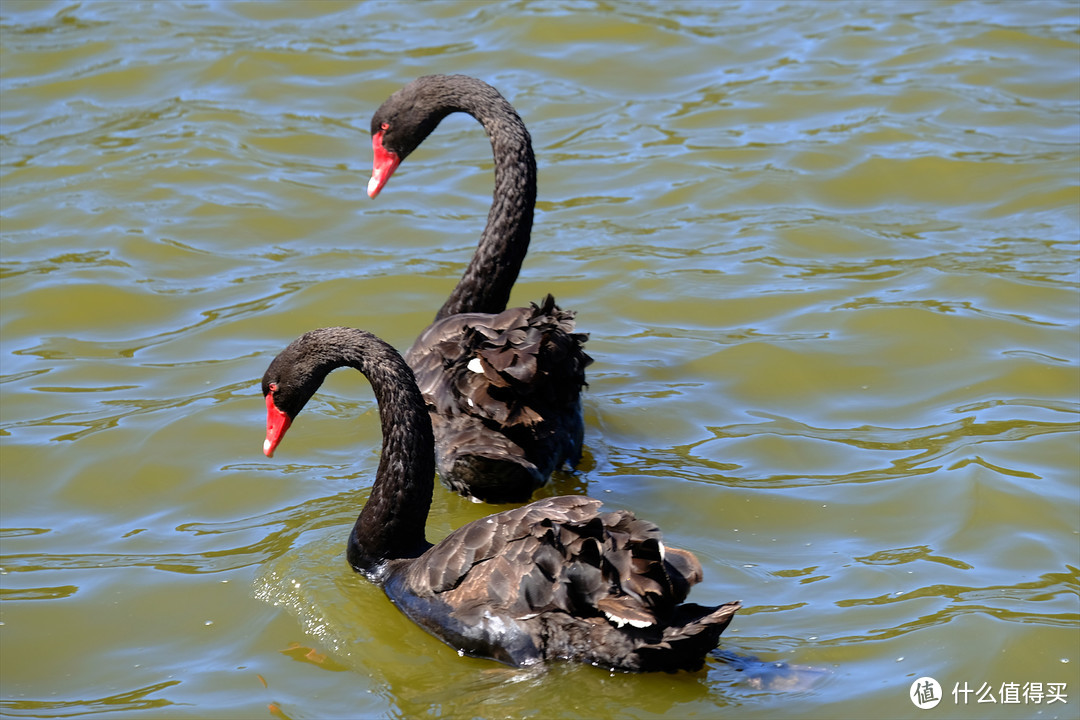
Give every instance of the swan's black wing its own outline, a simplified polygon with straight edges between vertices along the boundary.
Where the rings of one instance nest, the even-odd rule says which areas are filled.
[[[539,305],[510,309],[498,314],[464,313],[436,322],[423,332],[406,356],[431,412],[436,441],[438,473],[445,484],[458,492],[492,502],[523,501],[546,482],[551,472],[566,463],[575,464],[580,459],[584,426],[579,392],[585,384],[585,367],[592,361],[583,348],[588,335],[575,332],[574,313],[560,309],[549,294]]]
[[[427,599],[427,612],[438,606],[438,622],[417,621],[447,642],[466,652],[520,665],[547,659],[575,659],[628,670],[700,668],[706,653],[713,648],[740,604],[706,607],[683,603],[691,586],[702,579],[701,565],[691,553],[663,545],[658,527],[625,511],[600,513],[600,501],[578,496],[553,497],[475,521],[455,531],[409,566],[405,583],[412,595]]]

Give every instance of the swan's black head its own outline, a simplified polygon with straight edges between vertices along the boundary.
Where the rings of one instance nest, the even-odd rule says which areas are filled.
[[[266,400],[267,414],[267,434],[264,443],[264,452],[268,457],[272,455],[291,423],[322,384],[326,374],[325,361],[312,337],[312,333],[307,333],[293,342],[272,361],[262,378],[262,390]]]
[[[403,160],[420,145],[445,116],[458,109],[451,92],[453,76],[425,76],[415,80],[394,93],[378,108],[371,121],[371,132],[373,136],[382,133],[382,146]]]
[[[417,148],[448,114],[461,111],[476,114],[479,108],[505,102],[494,88],[477,79],[461,75],[431,75],[418,78],[394,93],[378,108],[370,123],[374,156],[373,174],[368,186],[368,196],[375,197],[402,161]]]
[[[446,76],[426,76],[417,79],[394,93],[381,105],[372,118],[371,127],[373,154],[373,174],[368,186],[369,197],[375,197],[402,161],[423,142],[445,116],[455,109],[446,105],[448,97],[444,89]]]

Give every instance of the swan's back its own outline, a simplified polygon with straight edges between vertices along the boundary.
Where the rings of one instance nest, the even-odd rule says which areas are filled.
[[[658,527],[626,511],[600,512],[600,501],[578,496],[563,496],[544,500],[484,518],[459,528],[416,560],[402,563],[385,585],[387,593],[414,621],[462,652],[522,666],[551,659],[577,660],[623,670],[698,669],[739,607],[737,602],[711,608],[683,603],[691,586],[702,580],[701,565],[689,552],[664,546]]]
[[[585,383],[585,368],[592,360],[583,350],[587,335],[575,332],[574,313],[558,308],[550,294],[538,305],[509,309],[497,314],[467,313],[451,316],[428,327],[405,355],[431,412],[436,441],[436,456],[439,476],[452,489],[491,503],[526,500],[554,470],[565,464],[573,465],[580,459],[584,429],[579,392]]]

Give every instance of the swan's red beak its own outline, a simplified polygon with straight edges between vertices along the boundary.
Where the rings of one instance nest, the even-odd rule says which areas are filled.
[[[397,154],[386,149],[383,145],[384,130],[381,130],[372,136],[373,158],[373,172],[368,184],[367,191],[370,198],[376,197],[401,162]]]
[[[291,423],[291,418],[285,413],[277,408],[273,400],[273,392],[266,394],[267,416],[267,430],[263,448],[264,455],[271,458],[275,449],[280,442]]]

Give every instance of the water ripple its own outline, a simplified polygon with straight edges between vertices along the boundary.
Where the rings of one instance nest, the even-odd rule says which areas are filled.
[[[181,680],[170,680],[111,695],[81,700],[0,700],[0,707],[6,715],[17,717],[46,718],[56,718],[119,712],[131,712],[190,706],[190,703],[176,702],[163,697],[154,698],[150,696],[181,684]]]

